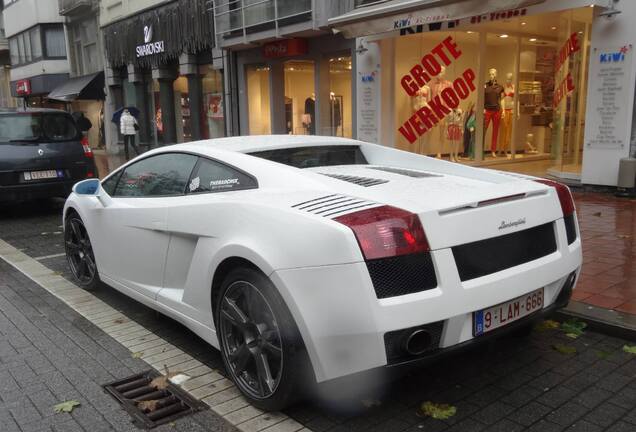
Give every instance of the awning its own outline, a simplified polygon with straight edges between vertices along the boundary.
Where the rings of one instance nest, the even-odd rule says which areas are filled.
[[[545,2],[545,0],[432,0],[425,2],[418,0],[392,0],[383,3],[355,9],[345,14],[329,19],[328,23],[349,38],[373,35],[418,26],[433,25],[473,17],[480,17],[497,12],[512,12],[533,5]]]
[[[48,94],[47,98],[66,102],[70,102],[77,99],[84,100],[102,100],[105,98],[104,87],[104,72],[98,72],[98,73],[71,78],[57,87]]]

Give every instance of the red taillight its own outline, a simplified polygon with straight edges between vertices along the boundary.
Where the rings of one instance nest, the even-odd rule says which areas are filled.
[[[401,209],[389,206],[382,206],[374,208],[363,210],[335,218],[333,219],[351,228],[355,235],[366,260],[426,252],[430,250],[424,230],[417,215]]]
[[[85,135],[81,140],[80,142],[83,148],[85,156],[88,158],[93,158],[93,154],[92,150],[89,145],[88,139]]]
[[[94,176],[94,172],[92,171],[88,171],[86,175],[87,178],[93,178]]]
[[[555,188],[558,196],[564,217],[568,216],[574,213],[575,207],[573,199],[569,189],[566,185],[555,181],[544,179],[539,179],[535,181]]]

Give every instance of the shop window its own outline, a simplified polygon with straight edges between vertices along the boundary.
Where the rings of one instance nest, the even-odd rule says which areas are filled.
[[[316,103],[314,62],[306,60],[293,60],[284,63],[285,105],[285,114],[286,132],[290,134],[297,134],[316,135]]]
[[[270,68],[264,65],[246,65],[248,112],[248,119],[249,133],[252,135],[271,134],[270,98]]]
[[[337,56],[329,59],[329,79],[330,83],[329,104],[329,109],[327,122],[322,123],[327,125],[321,129],[321,134],[351,138],[352,134],[351,85],[352,87],[351,77],[352,61],[350,56]]]
[[[192,138],[192,129],[190,101],[189,95],[188,82],[186,76],[180,76],[173,82],[173,86],[175,102],[175,114],[177,141],[178,143],[190,141]]]
[[[223,96],[223,76],[221,72],[212,68],[211,65],[201,66],[203,100],[204,106],[203,113],[205,120],[203,123],[203,138],[217,138],[225,136],[225,123],[224,114],[225,108]]]
[[[395,100],[396,148],[439,157],[446,155],[452,160],[468,159],[474,157],[477,130],[475,122],[478,96],[476,85],[479,60],[479,37],[476,33],[458,32],[429,32],[402,36],[387,42],[396,46],[385,47],[385,51],[395,50]],[[427,65],[434,74],[429,73],[426,80],[421,77],[413,78],[411,70],[421,64],[423,58],[431,59],[431,51],[444,45],[444,53],[449,59],[447,65],[440,58]],[[448,51],[447,46],[454,46],[456,58]],[[412,117],[417,123],[417,127],[413,127]],[[443,109],[435,109],[441,102]],[[420,122],[420,116],[426,120]]]
[[[42,57],[42,44],[41,39],[40,28],[36,27],[29,31],[29,36],[31,47],[32,55],[34,59],[38,59]]]

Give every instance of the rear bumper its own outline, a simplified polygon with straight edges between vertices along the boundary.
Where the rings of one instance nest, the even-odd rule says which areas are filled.
[[[70,193],[74,184],[83,179],[69,180],[28,184],[5,186],[0,186],[0,202],[19,201],[43,198],[60,197],[67,197]]]
[[[567,304],[570,292],[560,295],[571,273],[575,273],[578,279],[582,258],[580,238],[568,245],[564,222],[560,220],[555,225],[558,251],[539,259],[485,276],[461,282],[451,249],[433,250],[432,255],[437,274],[438,288],[392,298],[377,299],[365,263],[353,263],[333,266],[280,270],[271,275],[294,317],[305,342],[318,382],[325,381],[389,365],[385,337],[387,333],[435,323],[442,323],[437,349],[414,360],[441,355],[463,346],[484,341],[492,334],[500,334],[516,326],[518,322],[528,322]],[[533,291],[544,287],[544,305],[542,310],[483,336],[473,337],[473,312],[505,302]]]

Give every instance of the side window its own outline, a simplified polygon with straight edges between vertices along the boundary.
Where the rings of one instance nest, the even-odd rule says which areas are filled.
[[[199,164],[192,176],[188,188],[188,193],[195,193],[218,192],[257,188],[257,184],[256,180],[248,175],[221,163],[204,158],[200,158]]]
[[[122,174],[116,187],[114,196],[121,197],[140,197],[181,195],[185,193],[186,184],[198,158],[192,155],[179,153],[164,153],[144,159],[126,168]]]
[[[101,183],[102,188],[108,195],[113,196],[115,191],[115,188],[117,184],[117,181],[121,175],[121,171],[120,171],[118,172],[117,172],[106,180]]]

